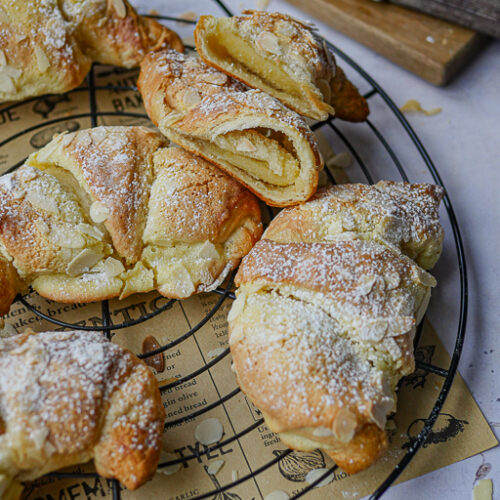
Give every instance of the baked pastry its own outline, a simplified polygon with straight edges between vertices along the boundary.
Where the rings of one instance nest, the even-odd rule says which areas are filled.
[[[305,201],[315,192],[322,163],[314,136],[308,126],[297,114],[283,106],[279,101],[258,90],[249,90],[240,83],[224,74],[208,66],[195,56],[186,56],[172,50],[149,53],[141,64],[138,86],[142,94],[146,111],[151,119],[168,138],[182,147],[207,159],[237,179],[268,204],[279,206],[286,206]]]
[[[376,213],[368,217],[362,202],[343,208],[348,220],[356,220],[359,236],[348,235],[342,228],[322,231],[316,221],[323,220],[326,228],[338,226],[333,211],[362,190],[355,185],[337,189],[299,207],[285,209],[270,225],[263,238],[243,260],[236,277],[237,297],[229,314],[229,341],[238,382],[243,391],[262,412],[269,427],[291,448],[307,451],[321,447],[345,472],[354,473],[364,469],[377,460],[388,447],[384,429],[387,414],[395,410],[397,382],[414,370],[413,340],[416,327],[426,310],[435,279],[392,244],[381,226],[388,220]],[[407,201],[394,196],[393,203],[399,205],[401,217],[406,217]],[[408,219],[401,225],[413,227],[413,214],[409,210]],[[410,231],[410,239],[420,239],[419,234]],[[371,223],[373,238],[368,237]],[[356,228],[349,226],[352,234]]]
[[[0,0],[0,82],[0,102],[23,99],[47,93],[62,93],[80,85],[94,62],[130,68],[137,66],[148,51],[168,47],[183,51],[183,45],[177,34],[154,20],[138,16],[126,0],[35,0],[16,2],[9,0]]]
[[[241,16],[217,18],[212,16],[201,16],[196,26],[194,34],[197,51],[202,59],[208,64],[228,74],[254,88],[260,89],[277,98],[288,107],[305,116],[324,121],[331,113],[341,119],[355,122],[364,121],[369,113],[367,102],[359,93],[356,87],[347,79],[343,70],[337,66],[334,56],[326,44],[315,32],[311,26],[284,14],[247,10]]]
[[[4,493],[16,488],[16,481],[32,480],[57,469],[94,460],[97,472],[104,477],[117,479],[132,491],[154,476],[159,460],[165,415],[156,378],[144,362],[127,350],[109,342],[104,336],[96,332],[72,331],[22,334],[7,338],[0,338],[0,488]]]
[[[258,201],[234,180],[206,161],[176,147],[167,147],[161,135],[143,127],[99,127],[57,136],[45,147],[29,156],[24,165],[12,173],[0,177],[0,281],[7,285],[0,295],[0,313],[7,311],[14,295],[31,285],[40,295],[59,302],[90,302],[116,297],[124,298],[134,293],[156,290],[166,297],[181,298],[217,287],[251,248],[262,232]]]
[[[374,185],[358,184],[342,184],[320,190],[309,202],[289,209],[277,215],[265,233],[265,237],[280,242],[307,242],[330,241],[340,239],[356,239],[373,240],[401,251],[412,259],[424,269],[431,269],[438,260],[442,250],[444,232],[439,220],[439,205],[443,196],[443,188],[433,184],[412,184],[404,182],[381,181]]]

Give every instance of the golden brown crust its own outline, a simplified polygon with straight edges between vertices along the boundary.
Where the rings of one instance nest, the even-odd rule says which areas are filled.
[[[0,417],[5,424],[6,432],[0,436],[3,458],[0,473],[21,480],[31,480],[63,467],[85,462],[95,457],[97,472],[107,477],[115,477],[129,489],[135,489],[152,477],[158,464],[165,415],[156,379],[147,366],[129,351],[110,343],[99,333],[73,331],[18,335],[0,341]]]
[[[22,291],[22,287],[20,281],[14,268],[10,263],[0,257],[0,317],[8,313],[11,304],[14,300],[17,294]]]
[[[357,239],[374,240],[394,248],[398,248],[425,269],[432,268],[441,254],[444,232],[439,220],[439,205],[443,195],[443,189],[433,184],[410,184],[405,182],[381,181],[374,185],[356,184],[346,184],[334,186],[320,190],[308,203],[282,211],[273,220],[266,231],[265,237],[276,241],[287,242],[298,241],[307,242],[330,241],[336,239]]]
[[[414,371],[413,339],[416,326],[424,314],[435,279],[402,252],[411,248],[420,258],[438,258],[427,249],[440,247],[443,232],[436,214],[443,190],[433,185],[411,185],[386,181],[373,186],[353,185],[336,186],[320,192],[309,203],[283,210],[271,223],[261,239],[243,260],[235,279],[238,289],[229,316],[229,340],[238,382],[243,391],[262,412],[270,429],[277,433],[287,446],[300,450],[324,449],[348,474],[358,472],[375,462],[388,447],[384,430],[387,414],[395,410],[397,385],[400,378]]]
[[[84,0],[77,2],[50,0],[37,0],[29,2],[12,2],[8,0],[1,0],[0,28],[2,35],[0,42],[0,101],[18,100],[47,93],[63,93],[79,85],[89,70],[93,61],[127,67],[137,66],[148,51],[169,47],[182,51],[182,43],[175,33],[155,21],[138,16],[126,0],[102,0],[94,1]]]
[[[58,136],[44,148],[30,156],[24,166],[0,179],[0,243],[4,258],[12,261],[12,273],[7,266],[0,276],[10,284],[3,295],[2,308],[8,308],[18,290],[29,284],[43,296],[61,302],[90,302],[155,290],[169,298],[182,298],[216,287],[249,251],[262,232],[258,202],[251,194],[234,180],[206,161],[176,147],[168,148],[160,135],[143,127],[99,127]]]
[[[194,32],[196,46],[201,58],[208,64],[226,73],[252,87],[261,89],[281,100],[285,105],[299,113],[314,119],[325,120],[329,113],[347,121],[364,121],[369,113],[367,102],[359,93],[355,86],[345,78],[344,72],[337,66],[333,55],[325,43],[310,25],[284,14],[247,10],[242,15],[229,18],[216,18],[212,16],[201,16]],[[240,39],[244,46],[237,46]]]
[[[245,89],[240,83],[209,67],[193,55],[188,57],[173,51],[163,51],[149,54],[142,62],[138,85],[143,96],[145,108],[151,119],[167,137],[184,148],[207,159],[237,179],[267,203],[278,206],[287,206],[306,200],[315,192],[322,161],[312,132],[300,117],[283,106],[275,99],[260,91]]]

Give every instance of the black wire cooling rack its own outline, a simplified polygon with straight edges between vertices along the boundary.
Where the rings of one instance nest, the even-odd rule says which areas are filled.
[[[424,426],[416,438],[411,443],[406,453],[388,476],[372,494],[371,499],[380,498],[408,465],[428,436],[445,401],[455,376],[462,349],[466,325],[468,297],[466,263],[461,235],[450,198],[445,193],[443,202],[450,226],[456,251],[458,272],[460,281],[460,305],[454,350],[448,367],[444,368],[420,361],[416,361],[417,368],[444,378],[444,383]],[[69,93],[88,92],[89,111],[44,121],[11,135],[0,142],[0,152],[14,140],[39,129],[73,119],[89,119],[92,127],[97,126],[99,117],[123,116],[132,119],[148,119],[146,114],[123,111],[99,111],[97,103],[97,91],[105,90],[124,91],[137,91],[136,87],[124,85],[104,86],[96,84],[95,64],[87,78],[87,85],[73,90]],[[379,95],[383,104],[393,115],[425,165],[434,182],[444,187],[442,180],[428,153],[413,129],[395,104],[378,83],[347,55],[325,39],[329,48],[355,71],[370,88],[364,95],[366,100]],[[168,311],[176,301],[170,300],[155,310],[136,319],[112,324],[108,300],[101,303],[102,325],[86,326],[65,322],[44,313],[24,297],[17,297],[18,301],[37,316],[61,327],[84,330],[100,330],[110,338],[113,331],[137,325]],[[141,358],[146,358],[169,350],[188,339],[212,318],[226,300],[236,298],[232,290],[232,276],[225,287],[220,287],[212,292],[220,296],[216,303],[200,322],[179,337],[155,350],[137,355]],[[336,136],[352,155],[368,183],[374,183],[372,173],[365,163],[362,156],[333,118],[312,125],[313,130],[328,130]],[[222,448],[250,433],[265,422],[260,419],[247,428],[202,451],[160,464],[160,468],[183,463]],[[400,178],[406,182],[410,179],[395,151],[372,120],[368,118],[366,125],[389,157]],[[241,478],[191,499],[199,500],[211,497],[249,480],[276,464],[292,451],[288,450]],[[229,349],[225,349],[220,355],[191,373],[161,386],[162,392],[182,384],[205,372],[229,355]],[[176,426],[199,416],[228,401],[241,391],[237,388],[202,409],[166,423],[166,428]],[[54,472],[48,475],[51,479],[79,478],[97,478],[97,473]],[[336,469],[335,464],[325,474],[293,496],[293,500],[303,496]],[[11,113],[17,107],[44,98],[32,98],[19,103],[11,104],[0,109],[0,114]],[[196,22],[168,16],[150,16],[165,21],[172,21],[189,25]],[[119,483],[112,479],[112,495],[114,500],[121,499]],[[233,15],[221,0],[213,0],[227,16]],[[421,323],[415,338],[415,349],[419,345],[422,329]],[[8,172],[14,170],[23,163],[24,159],[9,167]],[[336,183],[330,171],[326,168],[326,173],[331,183]],[[269,207],[269,216],[274,216]]]

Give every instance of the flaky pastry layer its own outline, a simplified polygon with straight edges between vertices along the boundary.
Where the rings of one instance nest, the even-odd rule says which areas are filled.
[[[338,118],[356,122],[365,120],[369,112],[366,100],[361,96],[356,88],[346,77],[342,69],[337,66],[334,56],[323,40],[317,35],[312,27],[285,14],[246,10],[242,16],[217,18],[212,16],[201,16],[196,26],[194,34],[197,51],[205,62],[254,88],[260,89],[277,98],[287,106],[300,114],[314,119],[325,120],[329,114],[335,114]]]
[[[129,351],[110,342],[97,332],[70,331],[23,334],[0,340],[0,477],[3,482],[32,480],[54,470],[94,459],[97,472],[104,477],[117,479],[129,489],[135,489],[153,476],[159,460],[165,415],[156,378],[147,366]]]
[[[234,180],[206,161],[176,147],[166,147],[165,140],[158,134],[143,127],[98,127],[56,137],[44,148],[30,156],[24,165],[11,174],[0,177],[0,281],[6,284],[0,295],[0,312],[7,312],[16,292],[22,292],[29,284],[41,295],[60,302],[89,302],[156,290],[166,297],[181,298],[217,287],[261,235],[260,210],[256,199]]]
[[[205,64],[196,56],[186,56],[171,50],[149,54],[142,62],[138,85],[143,97],[146,111],[152,120],[167,137],[184,148],[207,159],[237,179],[268,204],[279,206],[288,206],[307,200],[316,190],[322,162],[314,136],[304,121],[295,113],[283,106],[280,102],[261,91],[248,89],[235,80]]]

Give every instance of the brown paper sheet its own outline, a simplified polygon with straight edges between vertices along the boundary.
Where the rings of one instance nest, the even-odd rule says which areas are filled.
[[[194,428],[207,417],[217,417],[224,426],[224,440],[253,426],[252,430],[226,445],[184,462],[179,471],[171,475],[157,473],[153,480],[135,492],[121,491],[124,499],[149,499],[186,500],[232,482],[234,476],[241,478],[257,470],[280,455],[286,448],[265,425],[256,425],[261,418],[259,411],[240,392],[196,418],[166,429],[163,448],[180,458],[206,451],[206,447],[195,441]],[[359,498],[372,492],[392,470],[404,454],[429,414],[443,382],[442,377],[418,371],[402,382],[397,413],[389,425],[390,450],[380,462],[370,469],[352,477],[337,469],[330,484],[308,493],[307,499],[340,498]],[[427,442],[398,480],[404,481],[469,457],[496,445],[497,441],[461,377],[457,375],[445,405]],[[0,149],[0,173],[5,171],[32,151],[44,146],[56,132],[90,127],[90,118],[71,115],[88,113],[88,95],[84,90],[65,96],[54,96],[15,106],[0,115],[0,141],[19,134]],[[159,315],[138,325],[113,332],[112,341],[140,353],[143,339],[152,334],[161,345],[174,340],[202,321],[220,298],[217,294],[202,294],[172,305]],[[306,487],[305,476],[310,469],[332,466],[332,462],[319,451],[309,453],[294,452],[242,484],[210,497],[219,500],[239,500],[261,499],[274,490],[284,490],[291,496]],[[232,301],[227,298],[210,320],[195,333],[164,354],[165,370],[157,375],[161,382],[181,377],[202,367],[228,346],[226,317]],[[237,385],[230,366],[231,358],[227,355],[208,370],[163,394],[168,423],[207,407],[235,390]],[[66,500],[80,498],[111,498],[110,482],[99,478],[57,480],[43,478],[25,488],[24,498],[32,500]],[[100,304],[78,305],[58,304],[31,293],[27,300],[49,316],[80,325],[99,326],[102,322]],[[153,293],[110,302],[111,318],[114,324],[136,319],[167,304],[168,300]],[[99,111],[144,114],[140,97],[136,92],[103,90],[97,92],[97,103]],[[432,327],[427,322],[417,353],[418,359],[446,368],[450,360]],[[37,331],[58,329],[54,325],[41,320],[17,301],[4,319],[20,332],[30,328]],[[129,85],[135,83],[135,74],[131,71],[97,68],[97,83],[104,86],[110,83]],[[145,119],[135,116],[109,114],[99,118],[99,124],[112,125],[151,124]],[[225,463],[216,476],[210,476],[205,468],[216,459]],[[320,144],[326,161],[333,153],[324,137],[319,135]],[[349,180],[342,169],[331,169],[338,183]],[[71,468],[75,471],[92,471],[92,464]],[[326,175],[322,172],[321,184],[328,183]]]

